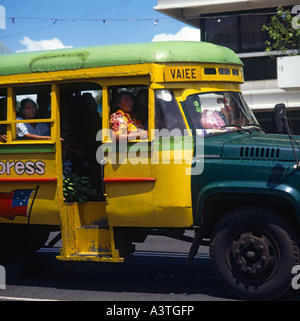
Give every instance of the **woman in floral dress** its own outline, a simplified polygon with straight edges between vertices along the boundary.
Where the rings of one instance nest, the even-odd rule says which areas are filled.
[[[139,139],[147,139],[148,133],[144,128],[142,124],[136,117],[133,112],[133,102],[132,95],[128,92],[121,92],[118,96],[117,100],[117,104],[118,108],[117,112],[113,113],[110,118],[110,122],[114,137],[117,141],[122,140],[127,140],[129,141]]]

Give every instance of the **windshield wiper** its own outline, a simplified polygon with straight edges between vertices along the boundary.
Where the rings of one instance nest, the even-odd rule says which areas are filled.
[[[232,127],[238,128],[239,130],[243,130],[249,133],[250,134],[252,133],[248,130],[244,128],[243,128],[239,125],[233,124],[229,124],[231,125],[227,125],[221,126],[221,128],[225,128]]]
[[[262,126],[256,123],[251,123],[247,125],[244,126],[246,127],[251,126],[256,127],[260,129],[264,132],[266,132],[266,130],[265,130],[261,127]]]

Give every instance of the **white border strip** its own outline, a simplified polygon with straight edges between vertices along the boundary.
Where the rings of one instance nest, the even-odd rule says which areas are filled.
[[[34,298],[18,297],[0,296],[0,301],[59,301],[61,300],[47,299],[38,299]]]

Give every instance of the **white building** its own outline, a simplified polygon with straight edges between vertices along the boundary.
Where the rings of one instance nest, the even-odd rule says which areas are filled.
[[[287,0],[283,1],[275,0],[157,0],[157,5],[154,9],[173,18],[184,22],[201,30],[201,40],[225,46],[234,50],[244,63],[245,83],[242,87],[245,97],[263,127],[270,131],[274,131],[274,124],[273,111],[276,103],[285,103],[288,109],[288,114],[294,134],[300,134],[300,60],[294,61],[300,57],[296,57],[289,63],[289,59],[284,58],[272,59],[265,51],[266,33],[262,31],[262,26],[268,24],[272,15],[276,14],[276,8],[283,5],[285,9],[292,9],[294,5],[300,4],[300,0]]]

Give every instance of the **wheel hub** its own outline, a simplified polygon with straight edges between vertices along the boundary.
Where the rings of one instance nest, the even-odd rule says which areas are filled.
[[[269,269],[273,266],[276,259],[275,251],[272,244],[269,239],[262,235],[255,235],[252,233],[249,232],[240,234],[239,238],[232,244],[232,248],[233,260],[238,270],[245,273],[253,275],[258,275]]]

